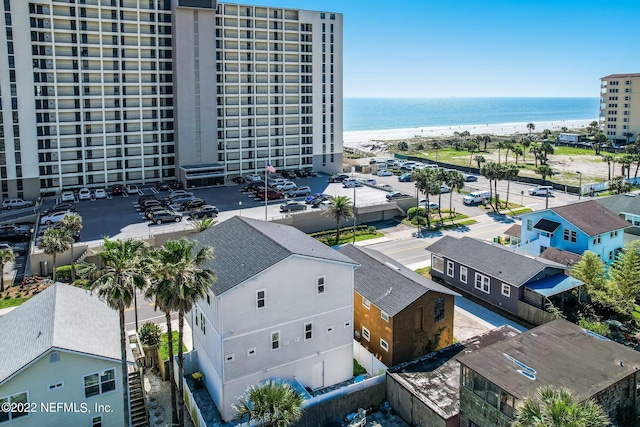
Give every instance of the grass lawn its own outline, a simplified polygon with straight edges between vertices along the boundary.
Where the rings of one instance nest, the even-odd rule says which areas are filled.
[[[25,302],[26,301],[32,297],[13,297],[15,298],[0,299],[0,309],[1,309],[18,306]]]
[[[356,376],[363,374],[366,374],[367,372],[358,362],[356,359],[353,359],[353,375]]]
[[[169,356],[168,341],[168,333],[161,334],[160,343],[158,349],[159,354],[162,360],[168,360]],[[173,345],[174,355],[178,355],[178,331],[172,331],[173,339]],[[183,344],[183,352],[187,352],[187,349]]]

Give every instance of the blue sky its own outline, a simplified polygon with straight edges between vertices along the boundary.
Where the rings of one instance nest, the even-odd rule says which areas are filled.
[[[597,97],[599,93],[599,78],[609,74],[640,72],[639,40],[637,18],[640,14],[640,0],[554,0],[419,0],[415,1],[309,0],[248,0],[243,3],[339,12],[344,14],[344,97],[522,97]]]

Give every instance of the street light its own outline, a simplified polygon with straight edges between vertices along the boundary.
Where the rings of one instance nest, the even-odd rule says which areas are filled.
[[[356,185],[354,180],[353,189],[353,244],[355,244],[356,240]],[[351,169],[352,175],[352,179],[355,175],[355,170],[356,170],[355,166],[352,166]]]
[[[417,233],[418,238],[420,237],[421,229],[419,213],[419,192],[418,183],[414,184],[416,191],[416,211],[415,215],[418,227],[418,235]],[[428,206],[427,207],[427,215],[429,215]]]
[[[582,173],[580,171],[576,171],[576,172],[579,176],[579,187],[578,192],[579,200],[581,200],[582,184]]]
[[[242,214],[242,201],[240,201],[238,202],[239,206],[239,215],[241,218]]]

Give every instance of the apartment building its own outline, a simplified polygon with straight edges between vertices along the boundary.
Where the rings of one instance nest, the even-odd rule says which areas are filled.
[[[117,183],[150,183],[175,177],[194,186],[219,184],[234,176],[263,170],[268,162],[277,169],[311,168],[332,171],[342,166],[342,18],[341,14],[220,3],[210,0],[3,0],[5,18],[0,33],[0,127],[0,173],[1,197],[36,197],[42,193],[81,186],[102,187]]]
[[[640,73],[633,73],[629,74],[613,74],[601,78],[600,111],[599,121],[600,129],[606,134],[607,138],[615,143],[624,143],[631,142],[636,140],[640,131]]]

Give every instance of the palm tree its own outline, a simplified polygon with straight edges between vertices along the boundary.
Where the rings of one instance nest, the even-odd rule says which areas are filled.
[[[596,122],[595,120],[590,123],[588,128],[589,130],[589,136],[590,136],[596,131],[599,129],[599,125],[597,121]]]
[[[505,170],[505,177],[507,180],[507,194],[506,203],[508,209],[509,204],[510,182],[518,176],[519,174],[520,169],[515,165],[508,165]]]
[[[206,216],[205,216],[201,219],[193,222],[193,226],[196,233],[199,233],[209,229],[215,225],[217,221],[212,217],[210,218]]]
[[[335,245],[339,244],[340,236],[340,221],[353,218],[354,214],[354,207],[350,198],[346,196],[339,195],[330,197],[328,201],[332,202],[322,214],[336,220],[336,234]]]
[[[534,155],[535,168],[536,167],[538,166],[538,161],[540,157],[540,148],[538,144],[531,144],[530,150],[528,151]]]
[[[474,159],[477,163],[478,167],[478,169],[480,169],[482,164],[486,162],[486,159],[481,155],[476,155],[475,157],[474,155]]]
[[[537,168],[536,168],[535,172],[540,175],[541,175],[543,181],[545,181],[547,177],[552,176],[554,173],[552,169],[547,165],[542,165]]]
[[[506,177],[507,164],[502,165],[498,164],[496,168],[494,182],[496,211],[498,211],[499,213],[500,205],[499,194],[497,188],[498,182],[501,180],[505,179]]]
[[[95,292],[111,308],[118,311],[120,322],[122,384],[124,411],[124,425],[129,426],[129,420],[128,373],[126,355],[127,344],[125,328],[125,310],[131,306],[137,288],[142,288],[145,284],[144,271],[141,267],[141,255],[146,243],[132,239],[111,241],[105,238],[103,242],[103,249],[97,255],[103,266],[99,270],[96,266],[89,271],[97,271],[99,276],[93,283],[91,287],[92,293]]]
[[[632,156],[626,155],[621,158],[619,162],[621,166],[621,174],[624,178],[625,174],[625,169],[626,171],[626,177],[629,178],[631,165],[634,161]]]
[[[505,165],[507,162],[509,151],[513,150],[514,146],[515,148],[516,141],[515,141],[512,139],[504,142],[504,148],[506,149],[505,158]]]
[[[239,398],[238,404],[232,404],[237,413],[236,420],[243,424],[246,416],[247,425],[251,425],[252,421],[257,425],[263,425],[267,427],[287,427],[292,425],[300,419],[302,415],[302,405],[304,401],[303,396],[294,389],[290,384],[272,380],[268,380],[260,385],[250,387],[245,396]]]
[[[552,131],[549,129],[544,129],[543,132],[543,139],[547,139],[549,135],[550,135]]]
[[[419,191],[425,194],[427,203],[426,210],[427,229],[430,230],[431,226],[429,209],[430,199],[430,195],[440,194],[440,181],[438,181],[438,173],[433,169],[417,169],[412,172],[412,179]]]
[[[483,165],[480,171],[481,175],[489,180],[490,197],[490,201],[493,200],[493,188],[492,184],[495,179],[496,181],[499,170],[499,164],[492,161]],[[491,205],[493,209],[493,205],[491,204]]]
[[[561,132],[567,132],[568,130],[569,129],[565,126],[564,126],[562,127],[561,128]]]
[[[529,131],[529,136],[531,136],[532,131],[535,130],[535,124],[533,123],[528,123],[526,126],[526,127]]]
[[[527,397],[516,409],[516,420],[512,427],[534,427],[543,426],[556,427],[575,426],[604,427],[612,424],[603,409],[591,399],[581,403],[576,402],[571,392],[565,389],[556,390],[551,387],[546,386],[538,389],[535,398]]]
[[[436,141],[435,141],[433,142],[432,143],[432,148],[435,150],[436,154],[436,162],[438,162],[438,151],[440,147],[440,143]]]
[[[497,145],[498,147],[498,164],[500,164],[501,156],[501,149],[505,147],[505,142],[503,141],[499,141]]]
[[[606,155],[602,158],[603,162],[606,162],[608,166],[608,179],[610,182],[611,178],[611,167],[613,160],[614,162],[614,157],[611,155]]]
[[[623,135],[626,139],[626,144],[630,144],[629,143],[630,138],[634,136],[633,132],[627,132],[623,133]]]
[[[82,221],[82,217],[76,213],[72,213],[65,216],[60,222],[60,228],[68,231],[72,237],[81,231],[83,227]],[[74,245],[72,241],[70,245],[71,253],[71,275],[72,281],[75,281],[75,266]]]
[[[548,160],[548,155],[554,153],[554,149],[553,145],[549,142],[543,142],[540,146],[540,160],[541,164],[547,164]]]
[[[213,249],[208,246],[201,246],[194,255],[195,242],[183,238],[176,241],[169,241],[158,251],[165,252],[161,256],[168,265],[167,268],[171,271],[172,283],[170,287],[164,289],[171,294],[161,297],[167,300],[169,306],[178,311],[178,379],[178,420],[179,426],[184,426],[183,371],[184,362],[183,345],[184,316],[191,311],[196,302],[205,297],[210,286],[216,279],[215,273],[210,269],[201,267],[208,261],[213,258]]]
[[[56,261],[57,253],[61,253],[67,251],[72,246],[73,240],[72,236],[67,230],[60,228],[50,228],[45,231],[38,247],[46,254],[53,256],[53,281],[56,281]]]
[[[450,190],[449,211],[451,212],[453,211],[452,206],[452,199],[453,191],[457,191],[459,193],[462,188],[464,187],[465,183],[464,176],[459,172],[451,170],[447,173],[445,180],[446,185],[450,187],[451,191]],[[453,223],[453,214],[451,217]]]
[[[523,139],[521,142],[521,143],[523,147],[523,153],[522,151],[523,160],[526,164],[526,152],[529,151],[529,147],[530,147],[532,143],[531,139],[527,138],[523,138]]]
[[[15,259],[15,257],[12,249],[2,249],[0,252],[0,292],[4,292],[5,288],[4,287],[4,269],[5,265],[9,262],[13,262]]]
[[[487,152],[487,145],[490,141],[491,143],[491,138],[489,135],[485,135],[481,137],[479,138],[481,138],[484,145],[484,147],[483,151]]]
[[[472,162],[473,154],[478,148],[478,144],[475,140],[470,142],[469,143],[467,147],[467,148],[470,153],[469,166],[470,168]]]
[[[515,163],[517,166],[518,162],[518,158],[524,154],[524,152],[523,148],[519,146],[515,146],[512,150],[515,156]]]

